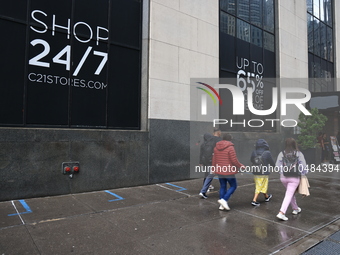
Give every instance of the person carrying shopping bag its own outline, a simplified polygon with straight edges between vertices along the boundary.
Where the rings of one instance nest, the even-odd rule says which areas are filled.
[[[280,168],[280,179],[286,190],[284,198],[279,212],[276,217],[281,220],[287,221],[288,219],[285,214],[290,204],[293,210],[291,214],[297,214],[301,212],[301,208],[297,204],[295,194],[300,183],[301,175],[305,175],[307,173],[306,168],[306,162],[303,153],[299,151],[295,139],[291,138],[287,138],[285,142],[285,149],[279,153],[276,163],[276,167]]]

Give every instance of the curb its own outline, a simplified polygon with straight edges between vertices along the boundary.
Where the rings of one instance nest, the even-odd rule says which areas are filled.
[[[338,218],[328,225],[318,230],[313,233],[303,237],[287,247],[283,249],[273,253],[272,254],[280,255],[293,254],[291,255],[296,254],[296,255],[301,254],[322,242],[324,240],[333,234],[339,231],[340,227],[340,219]]]

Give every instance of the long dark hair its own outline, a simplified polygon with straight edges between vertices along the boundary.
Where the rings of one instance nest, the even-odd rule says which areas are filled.
[[[295,151],[298,151],[299,150],[296,142],[294,138],[287,138],[285,141],[285,152],[288,153]]]

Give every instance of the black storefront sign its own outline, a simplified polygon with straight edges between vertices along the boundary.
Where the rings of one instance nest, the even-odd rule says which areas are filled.
[[[0,73],[1,80],[0,85],[0,125],[7,126],[71,127],[140,129],[141,40],[142,8],[142,1],[130,0],[89,0],[85,1],[77,0],[48,1],[40,0],[22,1],[16,0],[1,3],[0,14],[0,32],[2,36],[0,43],[0,58],[3,63]]]
[[[277,86],[275,80],[276,75],[275,62],[275,52],[270,51],[246,41],[240,39],[222,32],[220,32],[220,83],[229,82],[233,82],[233,85],[237,86],[242,89],[245,98],[244,102],[245,106],[245,111],[244,115],[233,115],[233,98],[230,90],[221,90],[220,95],[224,103],[219,110],[219,118],[228,120],[228,123],[232,122],[241,124],[229,125],[221,125],[220,128],[224,131],[276,131],[276,126],[273,121],[266,121],[266,119],[277,119],[276,112],[265,116],[254,115],[247,107],[247,88],[252,87],[254,92],[252,96],[253,104],[254,108],[258,110],[266,110],[271,108],[273,100],[272,89]],[[228,78],[226,81],[222,78]]]

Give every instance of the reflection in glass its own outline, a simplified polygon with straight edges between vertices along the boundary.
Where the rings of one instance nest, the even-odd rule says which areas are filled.
[[[310,52],[314,52],[314,49],[313,46],[314,48],[313,44],[314,46],[313,39],[313,21],[314,19],[312,15],[308,14],[307,15],[307,22],[308,38],[308,51]]]
[[[327,91],[334,91],[334,79],[331,78],[334,77],[334,65],[332,63],[328,62],[327,65],[327,71],[328,75],[327,80]]]
[[[320,52],[320,56],[325,59],[327,58],[327,46],[326,48],[327,43],[326,34],[327,34],[326,25],[324,23],[320,22]]]
[[[267,50],[274,52],[275,50],[275,44],[274,37],[273,35],[266,32],[262,32],[264,33],[263,36],[264,36],[263,40],[264,48]]]
[[[314,78],[315,76],[314,83],[314,91],[317,92],[321,92],[322,88],[321,90],[321,84],[320,80],[321,74],[321,65],[320,58],[314,58]]]
[[[245,41],[250,42],[250,25],[248,23],[241,20],[237,19],[237,38],[238,38]]]
[[[251,0],[238,0],[237,17],[243,19],[247,21],[249,21],[249,1]]]
[[[328,74],[327,67],[327,62],[325,60],[321,60],[321,65],[320,74],[321,72],[320,79],[321,89],[323,92],[327,91],[327,81],[329,73]]]
[[[257,46],[262,47],[262,30],[254,26],[251,26],[251,43]]]
[[[324,6],[325,8],[324,0],[320,0],[320,20],[324,22],[325,22],[325,10]]]
[[[318,19],[314,18],[314,54],[317,54],[315,55],[320,56],[320,23]]]
[[[315,91],[314,84],[314,79],[311,78],[314,78],[314,55],[312,54],[308,54],[308,61],[309,77],[308,75],[309,79],[309,89],[312,93],[313,92]]]
[[[322,85],[324,89],[324,91],[330,91],[329,88],[329,82],[331,79],[331,75],[329,71],[325,69],[322,70],[323,75],[322,76],[323,80],[322,81]]]
[[[325,18],[325,22],[330,26],[332,27],[332,4],[331,0],[322,0],[324,3]]]
[[[331,63],[318,57],[314,56],[310,53],[308,58],[309,72],[309,90],[312,92],[321,92],[334,91],[334,79],[331,78],[334,77],[333,69],[334,71],[334,65]]]
[[[307,4],[307,20],[308,42],[308,51],[315,55],[309,54],[309,58],[308,62],[309,68],[309,77],[314,78],[310,83],[310,90],[315,92],[330,91],[334,91],[334,84],[331,77],[334,77],[333,50],[332,7],[332,0],[306,0]]]
[[[220,8],[225,11],[231,14],[236,15],[236,0],[220,0]]]
[[[263,13],[264,17],[263,24],[263,28],[268,31],[272,33],[274,33],[274,5],[273,0],[264,0],[263,5]]]
[[[313,3],[313,13],[315,17],[320,18],[320,7],[319,0],[314,0]]]
[[[320,70],[321,72],[321,78],[317,80],[319,80],[319,82],[318,83],[321,90],[321,92],[327,92],[327,84],[325,79],[326,71],[322,69]]]
[[[333,32],[331,28],[327,27],[327,60],[331,62],[333,62],[333,37],[332,32]]]
[[[234,17],[223,12],[221,12],[220,23],[221,21],[220,28],[221,32],[234,36],[235,36],[235,17]]]
[[[307,0],[307,11],[312,14],[313,12],[313,0]]]
[[[313,78],[314,73],[313,70],[313,58],[314,58],[313,54],[309,53],[308,56],[308,76],[309,78]]]
[[[251,23],[260,27],[262,27],[262,0],[252,0],[250,3],[250,21]]]

